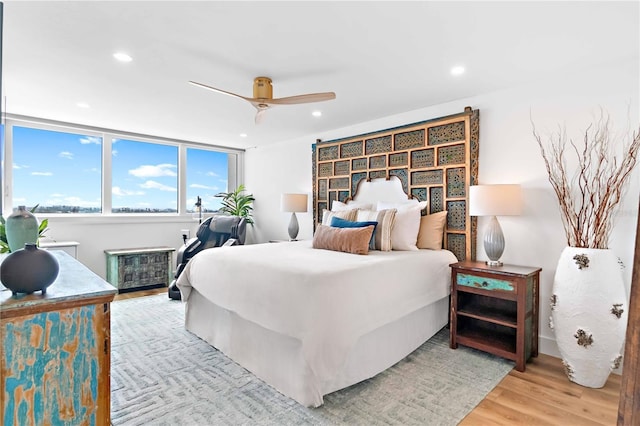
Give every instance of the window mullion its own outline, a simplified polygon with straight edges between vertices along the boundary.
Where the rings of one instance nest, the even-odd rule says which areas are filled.
[[[106,133],[103,136],[102,159],[102,214],[112,214],[112,151],[113,135]]]
[[[186,155],[187,149],[185,145],[180,145],[178,153],[178,215],[187,215],[187,208],[186,204],[187,196],[187,184],[186,171],[187,167],[186,160]]]

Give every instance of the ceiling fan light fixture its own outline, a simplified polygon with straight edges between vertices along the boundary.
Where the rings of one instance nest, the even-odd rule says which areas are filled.
[[[246,133],[242,133],[238,135],[242,138],[246,138],[248,135]]]
[[[311,113],[312,116],[317,117],[321,117],[322,115],[322,111],[316,110]]]

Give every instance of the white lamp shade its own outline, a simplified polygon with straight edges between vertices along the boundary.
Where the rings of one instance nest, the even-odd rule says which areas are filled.
[[[522,194],[520,185],[514,184],[496,184],[494,185],[476,185],[470,187],[469,215],[474,216],[499,216],[520,215],[522,211]]]
[[[293,194],[287,193],[281,195],[281,211],[286,212],[307,212],[307,201],[308,199],[307,194]]]

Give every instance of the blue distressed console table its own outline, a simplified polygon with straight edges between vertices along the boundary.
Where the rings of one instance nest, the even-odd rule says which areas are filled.
[[[2,394],[0,410],[0,424],[7,426],[14,425],[71,424],[110,425],[110,303],[118,291],[64,251],[51,251],[60,264],[60,271],[56,280],[43,295],[39,292],[14,296],[6,289],[0,290],[0,334],[2,341],[0,349],[0,381],[2,385]]]

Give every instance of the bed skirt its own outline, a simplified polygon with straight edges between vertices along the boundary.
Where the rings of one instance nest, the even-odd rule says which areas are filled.
[[[323,396],[372,377],[403,359],[435,334],[448,323],[449,297],[445,297],[394,322],[385,325],[361,337],[350,351],[343,368],[328,381],[318,381],[304,359],[301,340],[269,330],[211,302],[200,294],[196,289],[192,289],[186,305],[185,323],[186,329],[210,344],[283,394],[306,406],[319,407],[323,402]]]

